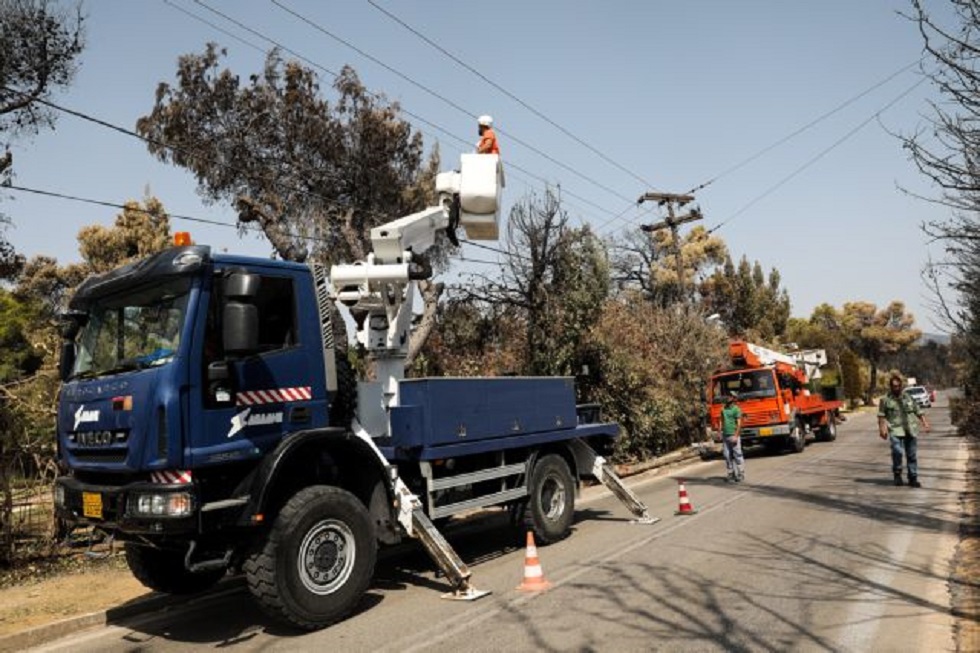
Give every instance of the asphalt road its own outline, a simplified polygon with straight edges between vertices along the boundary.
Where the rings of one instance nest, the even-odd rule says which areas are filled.
[[[965,446],[950,426],[944,404],[927,412],[934,429],[920,438],[920,489],[893,486],[887,445],[877,438],[873,414],[859,414],[841,425],[835,443],[812,442],[802,454],[749,454],[745,484],[726,485],[721,460],[694,464],[676,473],[633,477],[629,483],[662,521],[653,525],[632,525],[628,511],[601,488],[591,488],[580,497],[574,534],[567,540],[538,550],[550,590],[528,595],[516,590],[523,577],[524,549],[502,535],[499,516],[450,538],[473,569],[475,585],[494,594],[477,602],[450,602],[438,598],[447,588],[422,554],[403,554],[385,559],[359,613],[320,633],[293,633],[264,618],[241,588],[155,614],[84,632],[37,649],[47,651],[179,651],[209,648],[237,651],[715,651],[954,651],[953,625],[946,579],[958,534],[958,494],[964,490]],[[678,477],[683,477],[695,515],[678,516]]]

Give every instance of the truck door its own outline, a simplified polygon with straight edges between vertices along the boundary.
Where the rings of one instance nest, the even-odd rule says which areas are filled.
[[[259,317],[259,349],[257,353],[240,359],[227,359],[221,348],[221,273],[215,276],[204,329],[200,391],[196,393],[201,409],[203,430],[193,437],[189,459],[192,466],[222,463],[259,456],[275,446],[285,434],[315,425],[316,405],[324,405],[322,389],[318,401],[314,387],[324,387],[316,372],[317,363],[322,364],[322,356],[313,355],[320,351],[310,329],[301,329],[297,303],[297,284],[306,281],[292,274],[260,273],[259,289],[254,301]]]

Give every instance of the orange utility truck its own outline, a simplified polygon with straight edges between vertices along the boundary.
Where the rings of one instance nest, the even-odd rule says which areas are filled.
[[[716,442],[721,442],[721,412],[726,397],[733,394],[743,414],[741,436],[743,446],[763,444],[772,449],[786,449],[797,453],[802,452],[811,433],[821,440],[831,441],[836,438],[837,413],[843,402],[825,398],[819,391],[811,392],[810,382],[820,377],[820,367],[827,363],[825,350],[807,350],[786,354],[740,340],[729,342],[729,368],[713,375],[709,383],[708,396],[711,435]]]

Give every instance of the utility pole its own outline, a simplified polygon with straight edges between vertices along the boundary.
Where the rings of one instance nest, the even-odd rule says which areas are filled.
[[[682,208],[687,204],[694,200],[694,196],[689,194],[679,194],[647,192],[638,199],[637,204],[641,204],[645,201],[655,201],[661,206],[666,206],[668,215],[666,219],[660,222],[648,225],[641,225],[640,229],[645,232],[650,233],[666,228],[670,228],[673,239],[676,269],[678,277],[678,286],[682,301],[686,301],[680,241],[678,230],[678,225],[703,219],[699,208],[695,207],[685,215],[675,216],[675,207]]]

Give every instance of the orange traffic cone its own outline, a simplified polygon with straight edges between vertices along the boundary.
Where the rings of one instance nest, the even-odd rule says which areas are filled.
[[[679,487],[678,485],[679,497],[679,507],[675,514],[676,515],[691,515],[697,513],[690,502],[688,496],[684,483],[684,479],[678,479]]]
[[[523,591],[539,591],[548,589],[551,585],[544,577],[542,569],[538,557],[532,531],[527,531],[526,550],[523,581],[517,589]]]

